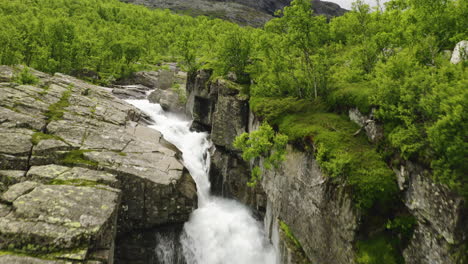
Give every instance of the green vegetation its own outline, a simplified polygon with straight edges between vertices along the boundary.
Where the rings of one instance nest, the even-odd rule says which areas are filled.
[[[283,221],[279,221],[280,227],[281,229],[285,234],[289,240],[293,242],[293,243],[297,249],[303,251],[302,246],[301,244],[293,234],[291,231],[289,226]]]
[[[60,99],[56,103],[52,104],[48,107],[48,111],[45,113],[45,117],[46,115],[48,121],[55,121],[59,120],[63,117],[65,110],[65,108],[69,106],[69,99],[71,95],[73,87],[69,86],[67,90],[63,92]]]
[[[171,87],[172,90],[177,93],[178,97],[179,103],[185,105],[185,104],[187,101],[186,93],[185,90],[183,90],[180,84],[175,82],[174,82],[172,86]]]
[[[84,72],[98,74],[98,78],[92,78],[88,80],[105,84],[113,80],[125,77],[135,71],[152,68],[157,64],[166,61],[180,61],[189,70],[194,70],[202,65],[200,58],[212,59],[214,55],[223,54],[228,58],[233,59],[235,64],[220,63],[227,69],[231,66],[235,69],[241,69],[234,58],[221,50],[231,50],[219,44],[234,34],[241,36],[249,36],[250,28],[243,28],[225,21],[203,17],[194,18],[171,13],[167,10],[151,10],[145,7],[126,4],[115,0],[87,0],[79,1],[57,0],[33,1],[12,0],[2,2],[0,6],[0,24],[3,25],[0,34],[0,65],[9,65],[24,64],[41,71],[52,73],[61,72],[66,74]],[[226,41],[226,47],[236,48],[231,41]]]
[[[358,251],[358,255],[356,261],[360,264],[379,264],[383,263],[388,264],[400,264],[405,263],[403,259],[396,249],[397,247],[398,241],[385,236],[386,235],[380,235],[373,238],[366,240],[358,242],[357,247]]]
[[[31,142],[34,144],[32,145],[37,145],[40,141],[45,140],[52,139],[57,140],[64,141],[63,139],[57,136],[49,134],[46,134],[41,132],[37,132],[32,135]]]
[[[282,160],[283,162],[285,155],[285,150],[288,140],[287,136],[280,134],[275,134],[274,130],[267,123],[263,123],[258,130],[250,133],[244,133],[237,137],[233,143],[234,147],[242,151],[242,158],[247,161],[249,161],[256,158],[263,157],[263,165],[265,169],[277,168]],[[256,166],[252,171],[251,179],[248,184],[251,186],[255,186],[261,178],[261,172],[260,167]]]
[[[385,123],[386,139],[378,148],[392,154],[384,158],[417,161],[432,169],[434,179],[449,186],[460,193],[468,194],[467,162],[468,152],[466,111],[468,99],[467,62],[451,65],[444,55],[444,49],[452,49],[458,41],[468,38],[467,28],[468,2],[460,0],[445,1],[395,0],[386,3],[386,8],[373,10],[361,1],[356,1],[351,12],[328,21],[322,16],[312,16],[309,0],[295,0],[282,11],[282,15],[268,22],[263,29],[241,27],[225,21],[203,17],[194,18],[122,3],[116,0],[99,0],[67,1],[63,0],[27,1],[3,1],[0,7],[0,22],[3,26],[0,35],[0,64],[25,64],[43,71],[71,73],[75,71],[93,72],[99,75],[98,81],[102,83],[124,77],[134,71],[152,67],[166,60],[180,61],[190,72],[200,68],[213,68],[215,77],[235,73],[238,83],[244,84],[243,93],[250,96],[252,109],[261,117],[291,141],[315,147],[314,153],[325,172],[332,178],[346,182],[351,187],[358,207],[371,208],[378,201],[387,201],[396,191],[396,186],[386,165],[375,147],[370,146],[362,136],[352,136],[356,127],[338,115],[355,106],[364,113],[376,108],[376,117]],[[275,140],[270,134],[260,136],[268,139],[272,145],[263,146],[253,142],[245,134],[238,142],[240,149],[261,148],[247,155],[246,159],[261,156],[269,157]],[[49,120],[60,119],[69,103],[70,92],[65,92],[59,102],[51,105],[47,115]],[[26,67],[20,82],[31,82]],[[252,184],[259,179],[261,172],[256,168]],[[277,158],[281,151],[272,151],[273,159]]]
[[[68,185],[79,186],[94,187],[98,185],[98,183],[94,181],[81,179],[62,180],[58,179],[54,179],[48,184],[55,185]]]
[[[93,167],[97,167],[99,164],[98,162],[92,161],[85,158],[84,153],[93,151],[91,150],[73,150],[68,152],[67,152],[65,156],[62,160],[61,162],[66,165],[76,165],[78,164],[85,165]]]
[[[24,67],[21,72],[19,72],[15,77],[14,75],[13,81],[19,84],[26,85],[33,85],[38,83],[39,81],[39,79],[34,75],[33,75],[28,67]]]
[[[178,61],[192,74],[199,69],[213,69],[213,79],[235,75],[238,83],[228,82],[228,87],[240,90],[243,96],[249,96],[251,109],[265,122],[258,131],[238,137],[234,145],[242,151],[245,161],[263,157],[266,169],[277,167],[284,158],[285,146],[288,141],[313,153],[324,172],[332,181],[341,182],[353,197],[356,206],[367,213],[380,208],[387,230],[380,235],[357,243],[359,263],[400,263],[397,246],[387,233],[410,234],[413,226],[411,219],[390,217],[398,192],[393,173],[387,164],[400,164],[408,160],[417,162],[429,169],[435,180],[468,197],[468,125],[466,112],[468,108],[468,61],[453,65],[448,62],[445,50],[452,50],[457,42],[468,38],[468,0],[390,0],[385,8],[372,9],[360,0],[353,3],[353,10],[329,21],[322,16],[313,16],[309,0],[295,0],[277,17],[260,29],[239,26],[225,21],[201,16],[195,18],[122,3],[116,0],[44,0],[38,1],[10,0],[0,4],[0,64],[27,65],[15,79],[20,84],[33,84],[38,81],[29,71],[28,67],[51,73],[59,71],[65,73],[84,72],[96,74],[92,81],[105,84],[127,76],[135,71],[153,68],[165,61]],[[343,115],[354,106],[366,114],[375,109],[375,118],[384,123],[385,139],[376,146],[369,143],[364,135],[354,135],[358,128]],[[49,121],[62,119],[71,95],[71,86],[55,104],[51,105],[46,115]],[[62,162],[69,164],[99,165],[84,158],[85,149],[68,153]],[[263,172],[255,166],[249,185],[256,185]],[[37,133],[34,142],[48,137]]]

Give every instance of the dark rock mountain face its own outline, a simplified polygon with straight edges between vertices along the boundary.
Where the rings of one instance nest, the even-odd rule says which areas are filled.
[[[257,1],[253,0],[231,0],[231,2],[235,2],[243,5],[248,6],[260,11],[273,15],[276,10],[281,9],[290,4],[293,0],[261,0]],[[344,14],[346,10],[342,8],[337,4],[329,2],[317,0],[312,0],[313,9],[316,14],[328,16],[340,16]],[[218,0],[225,3],[227,1]]]
[[[204,0],[194,0],[190,1],[182,0],[120,0],[124,2],[143,5],[153,8],[166,8],[176,12],[195,16],[200,15],[204,15],[228,20],[242,25],[246,25],[260,27],[273,17],[275,11],[281,9],[290,4],[293,0]],[[312,0],[314,13],[329,17],[342,15],[347,11],[334,3],[317,0]]]

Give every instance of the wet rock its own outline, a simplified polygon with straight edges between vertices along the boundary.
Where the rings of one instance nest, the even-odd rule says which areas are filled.
[[[183,103],[181,101],[178,94],[174,91],[170,90],[164,90],[156,89],[148,96],[148,100],[152,103],[155,103],[160,104],[163,109],[163,110],[171,112],[179,113],[183,113],[185,111],[185,107]]]
[[[233,155],[224,149],[218,147],[211,156],[211,164],[209,173],[212,193],[219,196],[233,198],[250,207],[261,216],[266,209],[266,203],[265,194],[259,184],[256,188],[248,187],[247,183],[249,182],[251,173],[249,163],[244,161],[238,155]]]
[[[141,85],[125,85],[123,86],[116,86],[112,89],[112,93],[115,95],[119,98],[124,99],[145,99],[147,95],[147,92],[151,90],[151,88]]]

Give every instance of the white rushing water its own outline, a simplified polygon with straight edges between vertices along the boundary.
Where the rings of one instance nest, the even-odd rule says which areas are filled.
[[[163,134],[164,138],[179,148],[183,154],[183,161],[198,186],[199,208],[192,213],[189,220],[184,226],[184,231],[181,238],[184,255],[188,264],[275,264],[276,260],[274,249],[265,238],[261,223],[255,220],[250,210],[236,201],[210,196],[210,184],[208,175],[210,163],[209,150],[211,143],[207,133],[190,132],[190,122],[163,111],[160,105],[151,103],[146,100],[126,100],[147,114],[154,120],[155,124],[150,127],[159,131]]]

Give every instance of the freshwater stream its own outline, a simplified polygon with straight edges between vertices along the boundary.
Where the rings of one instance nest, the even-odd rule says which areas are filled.
[[[208,174],[210,166],[210,157],[209,150],[212,145],[208,134],[190,131],[190,122],[170,113],[164,112],[160,105],[151,103],[147,100],[126,100],[130,103],[140,109],[152,118],[154,122],[150,127],[161,132],[166,140],[178,147],[183,154],[183,162],[196,182],[198,194],[198,204],[199,208],[194,211],[185,225],[180,241],[182,245],[182,250],[187,264],[276,264],[276,254],[271,244],[266,240],[261,223],[254,219],[252,213],[248,208],[237,201],[211,196],[210,191],[210,184]],[[167,251],[171,250],[170,245],[164,244],[157,247],[161,256],[170,256]],[[166,264],[173,264],[173,260],[169,257],[159,262]]]

